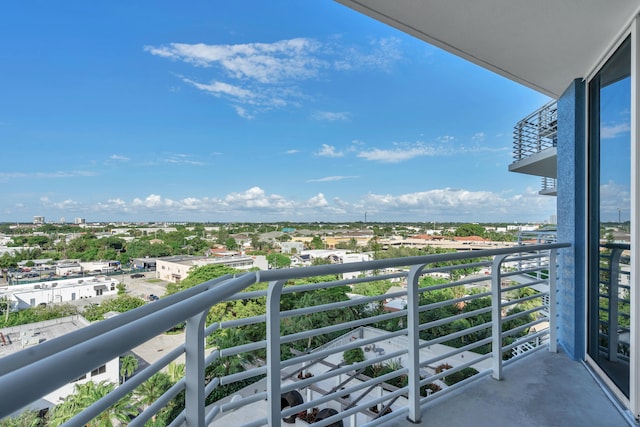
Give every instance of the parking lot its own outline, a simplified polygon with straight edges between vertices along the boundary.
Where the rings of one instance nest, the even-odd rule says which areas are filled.
[[[146,300],[149,300],[149,295],[155,295],[161,297],[165,294],[167,282],[165,281],[156,281],[155,276],[155,272],[137,273],[139,274],[143,274],[143,277],[131,278],[131,275],[126,275],[120,279],[126,286],[127,293],[132,296],[140,297]],[[154,279],[153,282],[149,282],[148,279]]]

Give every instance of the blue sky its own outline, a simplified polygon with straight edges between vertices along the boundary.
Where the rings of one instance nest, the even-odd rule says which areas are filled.
[[[555,198],[538,196],[539,178],[506,172],[511,158],[512,128],[516,122],[549,100],[544,96],[491,73],[331,1],[236,1],[231,2],[107,1],[31,1],[3,3],[0,7],[0,132],[3,160],[0,167],[0,221],[30,221],[35,214],[50,220],[82,218],[93,221],[360,221],[366,213],[368,221],[544,221],[555,212]]]

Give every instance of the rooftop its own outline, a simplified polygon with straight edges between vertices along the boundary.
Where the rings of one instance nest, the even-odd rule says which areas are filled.
[[[78,330],[88,325],[90,323],[81,316],[70,316],[64,318],[0,329],[0,358],[4,357],[22,350],[28,347],[36,345],[70,333]]]

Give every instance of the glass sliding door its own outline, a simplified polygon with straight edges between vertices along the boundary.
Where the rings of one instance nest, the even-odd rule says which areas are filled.
[[[632,325],[630,321],[631,303],[631,225],[631,135],[630,130],[631,98],[631,39],[627,38],[588,84],[589,107],[588,222],[589,277],[588,290],[588,327],[587,348],[589,356],[623,395],[629,398],[631,348],[630,341]]]

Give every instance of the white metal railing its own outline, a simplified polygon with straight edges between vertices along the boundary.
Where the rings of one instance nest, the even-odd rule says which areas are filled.
[[[608,243],[601,245],[600,257],[599,306],[598,305],[600,328],[599,326],[600,346],[600,351],[606,355],[607,359],[613,362],[619,361],[628,363],[630,352],[630,308],[631,304],[630,295],[630,271],[629,244]]]
[[[518,161],[540,152],[546,149],[557,145],[557,102],[553,100],[518,122],[514,127],[514,138],[513,151],[514,161]]]
[[[12,390],[0,399],[0,417],[4,417],[182,322],[186,323],[185,342],[140,372],[63,425],[83,426],[181,356],[185,357],[185,376],[131,421],[130,426],[141,426],[162,412],[167,404],[184,395],[184,408],[167,426],[201,426],[210,425],[280,426],[283,419],[291,420],[316,417],[314,426],[341,425],[353,427],[381,425],[401,415],[417,423],[424,404],[486,374],[500,380],[503,366],[544,347],[555,352],[555,315],[556,251],[570,244],[546,244],[290,269],[250,272],[234,277],[221,277],[2,359],[0,366],[0,390]],[[318,293],[344,289],[340,287],[403,278],[407,286],[395,293],[342,301],[323,301]],[[219,303],[230,304],[234,302],[265,308],[248,317],[208,319],[211,307]],[[251,337],[228,347],[206,348],[206,338],[233,331]],[[253,385],[211,405],[205,404],[208,395],[220,388],[245,381]],[[552,326],[526,336],[528,341],[549,342],[511,358],[513,349],[521,345],[521,336],[547,321]],[[206,368],[226,361],[243,359],[240,371],[214,375]],[[425,284],[423,278],[445,272],[453,278],[447,283]],[[344,361],[345,352],[360,348],[365,357],[348,366]],[[378,309],[390,298],[400,298],[407,306],[389,311]],[[375,272],[370,276],[341,281],[340,274],[353,271]],[[474,273],[484,266],[492,269],[489,276]],[[332,275],[331,281],[317,283],[314,277]],[[293,279],[304,279],[302,284],[291,284]]]
[[[541,180],[541,191],[548,191],[557,190],[557,180],[554,178],[546,177],[542,177]]]

